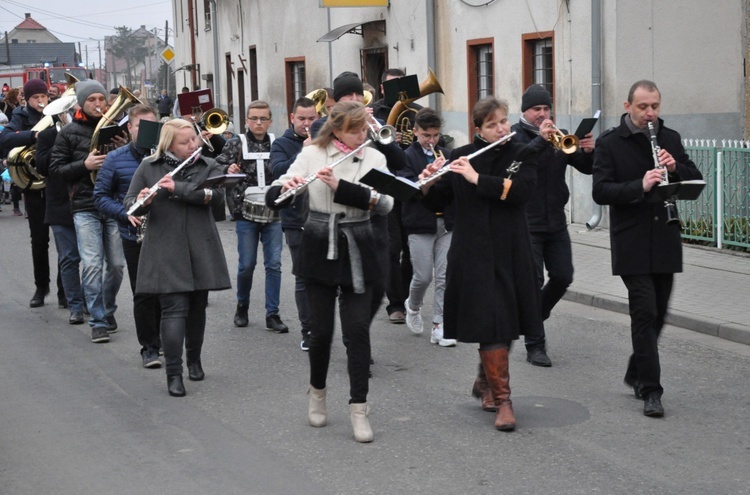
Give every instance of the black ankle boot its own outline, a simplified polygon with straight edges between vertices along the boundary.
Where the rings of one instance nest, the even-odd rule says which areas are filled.
[[[37,288],[30,302],[30,307],[33,308],[40,307],[44,305],[44,301],[45,297],[49,292],[49,287],[45,288]]]
[[[234,322],[235,326],[240,327],[247,327],[249,323],[248,314],[249,303],[238,303],[236,311],[234,318]]]
[[[182,375],[168,375],[167,378],[168,389],[169,395],[176,397],[182,397],[186,395],[186,392],[184,387]]]
[[[205,377],[205,375],[200,361],[195,361],[197,362],[188,363],[187,366],[189,373],[189,380],[194,381],[202,381]]]

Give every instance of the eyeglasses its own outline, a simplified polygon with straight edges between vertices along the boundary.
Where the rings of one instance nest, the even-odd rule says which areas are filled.
[[[270,118],[264,117],[248,117],[247,120],[254,123],[265,123],[271,120]]]

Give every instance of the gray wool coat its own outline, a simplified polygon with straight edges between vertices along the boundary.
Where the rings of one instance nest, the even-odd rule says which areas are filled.
[[[135,215],[148,214],[148,222],[140,254],[136,292],[155,294],[229,289],[231,284],[224,252],[211,210],[212,203],[223,201],[222,188],[213,188],[211,204],[204,204],[205,194],[200,185],[206,178],[221,175],[221,169],[212,158],[200,157],[195,163],[184,168],[173,177],[175,188],[173,193],[163,189],[158,191],[151,204],[136,211]],[[152,186],[173,169],[161,159],[155,160],[151,157],[146,157],[136,171],[124,201],[125,207],[129,209],[137,199],[139,191]]]

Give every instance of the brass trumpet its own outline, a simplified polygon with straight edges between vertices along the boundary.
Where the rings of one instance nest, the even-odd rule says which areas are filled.
[[[316,113],[320,118],[328,114],[325,104],[328,98],[328,94],[326,90],[321,88],[308,93],[305,97],[311,99],[315,104]]]
[[[571,154],[575,152],[579,149],[579,139],[576,135],[572,134],[565,135],[559,128],[552,123],[552,128],[556,131],[547,138],[555,149],[567,154]]]
[[[373,118],[372,122],[367,121],[370,128],[373,141],[378,141],[382,145],[387,145],[393,142],[396,136],[396,129],[390,125],[383,125],[378,122],[377,119]]]
[[[429,143],[430,150],[431,150],[435,159],[444,158],[444,157],[443,153],[435,148],[432,143]]]
[[[205,130],[214,135],[221,134],[228,128],[230,120],[227,113],[219,108],[214,108],[201,114],[199,118],[191,115],[191,119],[198,135],[210,152],[214,152],[214,148],[210,141],[204,138],[201,131],[205,129]]]

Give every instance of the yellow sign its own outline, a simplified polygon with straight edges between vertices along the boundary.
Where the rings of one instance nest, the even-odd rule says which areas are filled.
[[[321,7],[389,7],[389,0],[320,0],[321,4]]]
[[[166,47],[159,55],[165,63],[170,64],[175,57],[175,53],[170,47]]]

